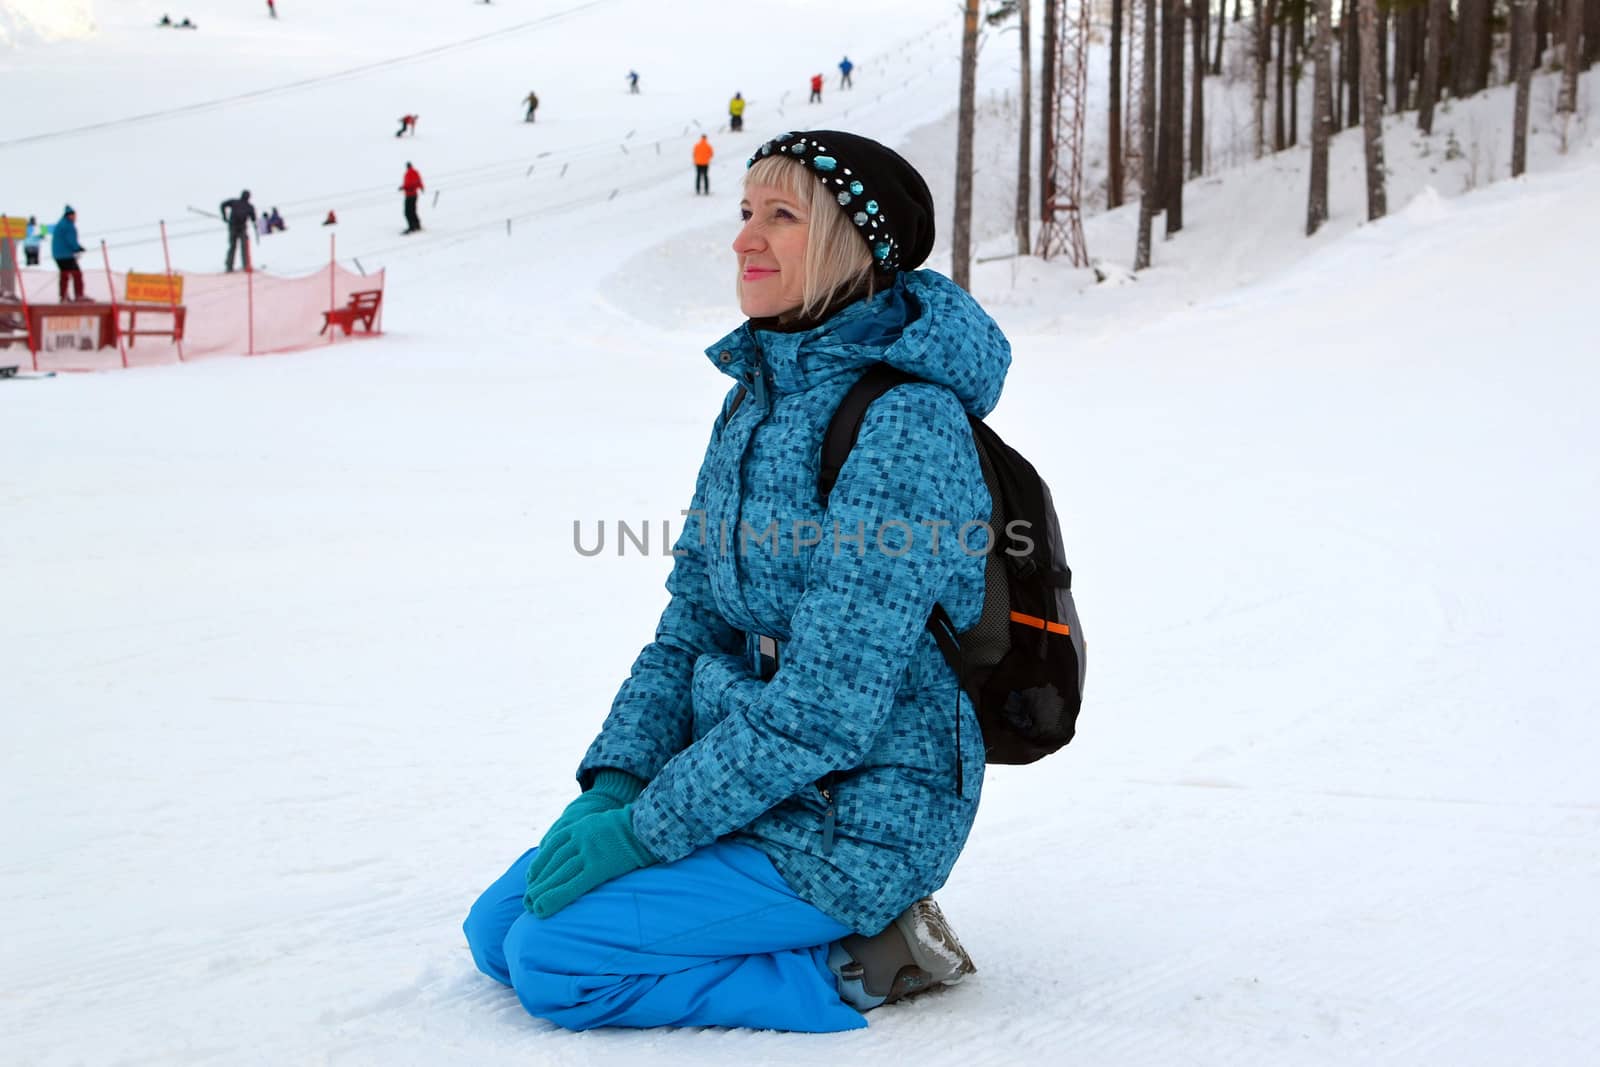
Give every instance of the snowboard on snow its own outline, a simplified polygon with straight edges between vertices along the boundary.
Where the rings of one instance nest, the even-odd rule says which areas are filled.
[[[0,380],[9,379],[16,379],[20,380],[50,378],[55,376],[56,372],[52,371],[42,372],[22,372],[19,366],[12,365],[10,366],[0,366]]]

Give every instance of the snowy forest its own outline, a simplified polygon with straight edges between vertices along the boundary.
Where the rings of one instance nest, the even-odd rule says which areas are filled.
[[[1383,117],[1414,114],[1417,131],[1432,135],[1436,110],[1500,84],[1515,86],[1509,145],[1462,144],[1452,132],[1443,148],[1447,160],[1471,155],[1471,183],[1493,180],[1485,161],[1504,149],[1512,178],[1525,172],[1533,74],[1544,70],[1560,77],[1542,120],[1555,128],[1563,154],[1574,122],[1587,126],[1590,103],[1579,91],[1579,75],[1600,58],[1600,4],[1592,0],[1463,0],[1455,5],[1441,0],[1344,0],[1339,5],[1281,0],[1198,3],[1146,0],[1110,0],[1104,3],[1042,0],[1044,45],[1039,79],[1041,147],[1037,185],[1030,185],[1031,139],[1021,137],[1016,224],[1018,255],[1032,252],[1030,187],[1039,189],[1039,215],[1048,219],[1062,176],[1056,156],[1062,121],[1055,114],[1059,81],[1079,78],[1091,39],[1106,43],[1107,73],[1103,94],[1090,100],[1081,90],[1067,92],[1068,105],[1105,123],[1104,208],[1137,201],[1141,214],[1134,269],[1150,266],[1151,224],[1160,215],[1168,238],[1184,229],[1184,184],[1237,161],[1232,144],[1226,164],[1217,162],[1206,112],[1207,79],[1221,79],[1235,98],[1241,85],[1249,99],[1249,158],[1259,159],[1307,143],[1311,147],[1305,230],[1311,236],[1328,218],[1328,138],[1343,129],[1362,128],[1368,220],[1387,213]],[[1016,27],[1021,48],[1020,120],[1028,128],[1032,90],[1031,0],[1005,0],[997,6],[966,0],[964,16],[962,108],[972,109],[970,67],[977,62],[979,28]],[[955,272],[963,276],[962,187],[959,175]],[[1044,237],[1037,250],[1048,256],[1056,242]]]

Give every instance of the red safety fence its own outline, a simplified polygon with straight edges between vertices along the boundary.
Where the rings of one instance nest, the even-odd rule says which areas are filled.
[[[0,315],[19,320],[10,324],[21,327],[24,314],[33,330],[19,337],[15,331],[0,332],[0,363],[32,363],[37,370],[84,371],[168,364],[209,355],[258,355],[307,349],[381,335],[382,296],[353,299],[354,293],[383,293],[384,272],[361,276],[333,262],[312,274],[286,278],[258,271],[215,274],[176,272],[170,277],[181,277],[181,303],[128,300],[127,272],[101,270],[92,251],[81,256],[85,300],[60,302],[57,270],[25,267],[17,272],[20,302],[0,304]],[[182,339],[169,335],[181,309]],[[167,276],[158,268],[146,276]]]

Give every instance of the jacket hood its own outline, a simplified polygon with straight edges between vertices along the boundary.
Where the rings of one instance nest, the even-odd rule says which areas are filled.
[[[750,320],[706,350],[714,366],[751,388],[759,375],[765,387],[779,393],[796,392],[881,361],[923,380],[951,388],[969,414],[984,418],[997,404],[1010,361],[1009,344],[998,326],[967,292],[933,270],[898,273],[891,287],[851,304],[810,330],[789,333],[764,328]]]

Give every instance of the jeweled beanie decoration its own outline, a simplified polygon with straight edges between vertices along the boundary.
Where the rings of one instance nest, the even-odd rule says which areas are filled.
[[[934,241],[934,204],[925,180],[904,158],[880,143],[858,135],[829,130],[793,131],[776,137],[762,145],[746,166],[753,166],[758,160],[779,154],[810,169],[823,185],[835,193],[835,200],[865,240],[877,269],[887,273],[918,268],[931,252]]]

